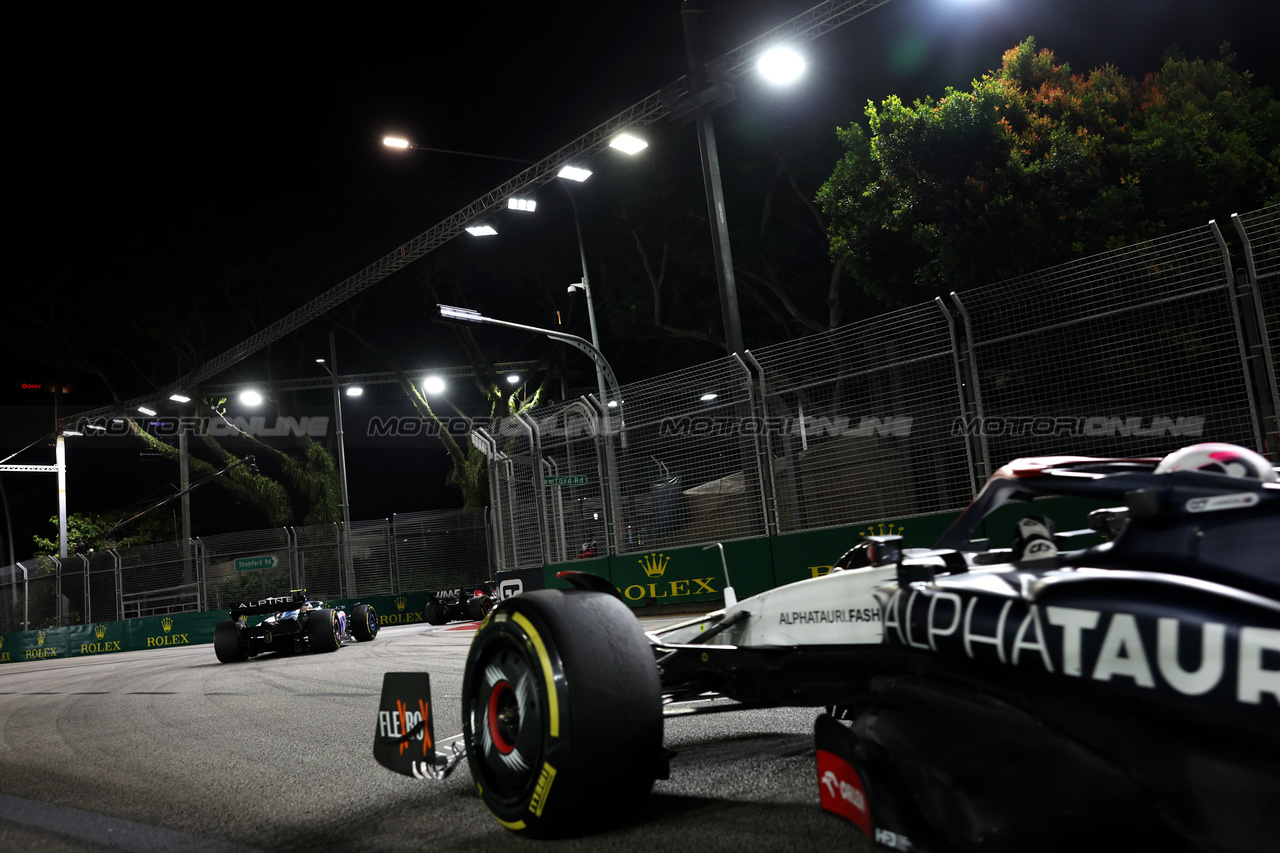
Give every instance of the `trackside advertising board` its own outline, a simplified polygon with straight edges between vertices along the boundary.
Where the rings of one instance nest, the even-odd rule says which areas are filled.
[[[960,514],[949,512],[889,519],[852,526],[802,532],[722,543],[730,581],[739,599],[782,585],[826,574],[845,552],[867,535],[903,535],[905,547],[931,548]],[[609,579],[632,607],[720,601],[726,581],[718,547],[690,546],[625,555],[578,560],[544,566],[545,584],[552,588],[566,588],[570,585],[554,576],[566,570],[587,571]],[[1075,498],[1056,498],[1029,503],[1002,507],[980,526],[975,535],[990,537],[992,547],[1008,547],[1017,519],[1030,515],[1046,515],[1054,520],[1058,532],[1086,528],[1088,512],[1099,507],[1097,503]],[[1084,547],[1102,541],[1096,537],[1074,538],[1070,547]]]
[[[586,571],[609,579],[631,607],[705,603],[709,606],[723,599],[726,580],[719,547],[692,546],[597,558],[496,573],[501,598],[540,587],[568,588],[555,574],[565,570]],[[959,515],[948,513],[889,519],[866,524],[722,543],[730,581],[739,599],[779,586],[823,574],[865,535],[902,535],[907,547],[931,547]],[[226,610],[201,613],[181,613],[128,620],[49,628],[0,634],[0,663],[81,656],[211,643],[216,625],[229,617]],[[1017,520],[1028,515],[1045,515],[1054,520],[1058,532],[1087,528],[1087,513],[1099,505],[1071,497],[1004,506],[985,521],[976,534],[989,537],[992,547],[1007,547]],[[426,591],[348,599],[323,599],[332,607],[371,603],[382,626],[425,623]],[[1085,547],[1101,540],[1093,536],[1073,539],[1070,547]]]
[[[227,609],[212,612],[180,613],[134,619],[38,629],[0,634],[0,663],[83,656],[211,643],[217,624],[229,618]],[[326,599],[326,605],[346,607],[349,613],[356,603],[369,603],[375,608],[381,626],[423,623],[427,594],[421,592],[392,596],[374,596],[357,599]]]

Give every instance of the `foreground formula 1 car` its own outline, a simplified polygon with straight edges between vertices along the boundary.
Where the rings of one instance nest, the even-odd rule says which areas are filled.
[[[501,602],[476,633],[463,677],[463,734],[434,742],[425,674],[387,673],[374,749],[381,764],[412,776],[442,778],[465,756],[486,806],[505,827],[533,837],[577,833],[616,821],[666,773],[662,717],[772,706],[824,706],[815,727],[820,802],[888,849],[923,851],[1131,849],[1256,851],[1280,849],[1280,476],[1259,454],[1229,445],[1197,445],[1161,459],[1042,458],[1018,460],[999,470],[934,549],[903,549],[900,536],[869,537],[841,558],[830,574],[769,590],[693,620],[645,634],[609,583],[590,575],[564,573],[575,589],[525,593]],[[1072,550],[1073,534],[1054,534],[1048,519],[1031,514],[1019,520],[1012,548],[994,549],[971,537],[981,521],[1001,505],[1061,495],[1097,499],[1090,526],[1109,541]]]
[[[219,623],[215,629],[214,647],[218,660],[224,663],[238,662],[265,652],[331,652],[352,641],[372,641],[379,631],[377,614],[370,604],[357,604],[349,618],[344,608],[327,609],[322,601],[309,599],[305,590],[293,590],[291,595],[265,598],[254,604],[242,603],[230,609],[230,620]],[[249,625],[246,617],[266,614],[266,618],[254,625]]]

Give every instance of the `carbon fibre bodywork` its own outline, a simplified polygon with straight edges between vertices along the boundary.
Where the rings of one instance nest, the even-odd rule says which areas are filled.
[[[899,537],[870,537],[843,557],[831,574],[765,592],[709,615],[649,634],[658,660],[667,715],[767,705],[826,705],[817,733],[823,805],[848,818],[886,848],[921,850],[1079,849],[1079,844],[1162,842],[1166,849],[1276,850],[1280,833],[1280,807],[1280,484],[1203,472],[1157,473],[1158,459],[1101,460],[1066,457],[1018,461],[1002,468],[933,549],[903,549]],[[1004,550],[971,538],[983,518],[1011,503],[1060,494],[1097,499],[1096,530],[1055,536],[1034,516],[1024,526],[1037,533]],[[1065,547],[1081,533],[1102,532],[1109,541],[1075,550]]]

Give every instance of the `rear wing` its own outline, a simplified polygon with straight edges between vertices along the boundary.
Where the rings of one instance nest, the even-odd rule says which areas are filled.
[[[230,613],[233,620],[252,615],[265,615],[283,611],[297,609],[301,604],[305,603],[306,599],[299,600],[291,596],[278,596],[261,599],[255,603],[240,603],[231,608]]]

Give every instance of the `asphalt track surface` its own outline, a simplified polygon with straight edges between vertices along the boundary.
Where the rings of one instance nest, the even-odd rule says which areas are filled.
[[[0,667],[0,851],[198,851],[494,851],[717,851],[874,850],[856,829],[819,809],[812,736],[815,709],[779,709],[666,720],[666,746],[676,751],[670,780],[658,781],[636,820],[606,833],[552,841],[523,840],[498,826],[479,800],[466,763],[442,783],[420,781],[385,771],[372,758],[374,724],[384,671],[430,671],[438,738],[457,731],[462,672],[474,626],[417,626],[385,627],[376,640],[322,655],[262,656],[241,664],[218,664],[211,645],[7,664]]]

